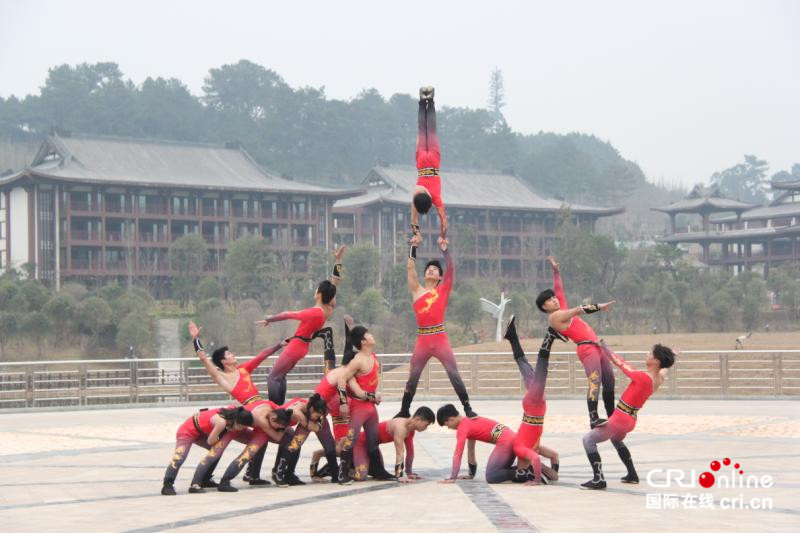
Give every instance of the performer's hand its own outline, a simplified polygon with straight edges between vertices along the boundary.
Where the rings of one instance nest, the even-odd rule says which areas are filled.
[[[556,261],[554,257],[552,256],[547,256],[547,260],[550,264],[554,271],[558,271],[560,266],[560,263]]]
[[[604,303],[598,304],[598,309],[601,311],[607,311],[611,305],[616,303],[616,300],[614,300]]]
[[[445,238],[440,236],[437,240],[437,243],[443,252],[447,250],[449,243],[449,241]]]
[[[409,477],[403,476],[399,478],[397,478],[397,482],[400,483],[407,483],[411,482],[411,479]]]
[[[345,403],[346,404],[340,404],[340,416],[343,417],[348,417],[349,415],[349,405]]]
[[[188,328],[190,336],[194,339],[199,337],[201,328],[200,328],[192,321],[190,321],[189,325],[188,323]]]
[[[474,476],[472,476],[468,474],[463,474],[465,475],[460,475],[459,474],[458,479],[465,480],[469,480],[474,479]]]
[[[346,247],[346,245],[342,245],[334,252],[334,256],[336,263],[341,263],[341,260],[344,254]]]
[[[444,484],[451,484],[455,483],[456,480],[451,478],[446,478],[448,479],[440,480],[439,483]]]
[[[409,242],[411,246],[419,246],[423,243],[423,239],[421,234],[415,234],[410,238]]]
[[[270,319],[272,315],[268,315],[265,319],[261,320],[255,322],[255,324],[260,325],[264,327],[266,327],[270,324],[269,319]]]
[[[380,404],[382,400],[382,396],[380,392],[376,391],[375,394],[375,399],[373,403],[376,405],[378,405]]]
[[[285,338],[287,339],[283,339],[280,343],[280,345],[282,348],[287,346],[291,341],[293,339],[289,338]]]

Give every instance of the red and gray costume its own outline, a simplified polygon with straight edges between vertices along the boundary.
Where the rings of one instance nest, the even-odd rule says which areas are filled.
[[[287,311],[268,318],[268,323],[286,320],[296,320],[300,322],[291,340],[273,366],[268,378],[268,391],[269,399],[277,404],[281,404],[285,402],[287,387],[286,376],[302,358],[307,355],[314,333],[322,328],[326,319],[323,309],[315,306],[301,311]]]
[[[354,469],[356,474],[355,479],[360,481],[365,479],[370,466],[370,460],[368,455],[366,437],[364,433],[359,436],[354,449]],[[412,470],[414,455],[414,440],[415,431],[412,430],[404,440],[405,450],[405,470],[406,474],[412,474]],[[382,444],[394,442],[394,437],[388,431],[389,420],[378,423],[378,443]]]
[[[601,384],[602,386],[602,397],[607,415],[611,416],[614,411],[614,375],[612,365],[602,353],[597,335],[589,325],[579,317],[575,315],[571,320],[567,329],[558,331],[564,336],[576,343],[578,357],[584,368],[588,381],[587,404],[591,420],[599,419],[597,412]],[[559,272],[554,269],[553,278],[553,290],[562,310],[567,310],[568,306]]]
[[[623,442],[626,435],[633,430],[636,424],[638,412],[655,390],[653,380],[649,372],[633,369],[621,356],[614,354],[621,363],[620,370],[632,380],[623,393],[606,425],[595,428],[583,436],[583,445],[592,466],[596,479],[602,479],[601,459],[596,444],[610,439],[620,458],[628,470],[628,475],[638,479],[635,472],[630,452]]]
[[[491,483],[501,483],[505,481],[513,480],[516,472],[512,466],[515,458],[513,447],[513,443],[516,435],[514,431],[502,424],[488,418],[478,417],[472,419],[463,417],[457,429],[457,439],[456,448],[453,456],[452,469],[450,479],[457,479],[461,464],[464,448],[468,440],[475,440],[491,444],[495,446],[487,462],[486,471],[486,482]]]
[[[472,413],[466,388],[459,372],[453,351],[446,333],[444,323],[447,306],[453,283],[455,266],[449,251],[444,251],[445,266],[446,270],[443,279],[439,285],[431,289],[413,303],[418,329],[418,337],[411,357],[409,377],[406,384],[402,401],[401,416],[409,417],[411,405],[423,370],[431,357],[438,359],[445,369],[449,379],[458,397],[468,414]]]

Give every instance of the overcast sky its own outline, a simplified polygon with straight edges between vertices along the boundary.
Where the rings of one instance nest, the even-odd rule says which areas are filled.
[[[526,134],[541,131],[590,133],[611,142],[625,158],[638,162],[651,180],[690,185],[741,161],[746,152],[768,160],[773,173],[800,161],[800,1],[535,1],[316,1],[245,2],[173,1],[38,1],[0,0],[0,96],[34,94],[45,80],[49,66],[113,60],[138,85],[148,76],[178,77],[197,95],[208,69],[245,58],[277,71],[291,86],[324,86],[329,97],[347,100],[366,88],[376,87],[385,97],[397,92],[415,93],[420,84],[434,84],[440,105],[482,107],[486,105],[490,72],[497,66],[504,74],[507,104],[504,112],[511,127]]]

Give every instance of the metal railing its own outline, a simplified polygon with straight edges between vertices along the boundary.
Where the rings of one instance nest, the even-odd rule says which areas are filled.
[[[155,358],[151,359],[109,359],[25,362],[0,362],[0,408],[83,406],[123,404],[157,404],[187,402],[211,402],[223,404],[231,399],[210,380],[205,369],[196,358]],[[658,395],[671,398],[690,397],[729,398],[760,396],[777,397],[800,396],[800,350],[704,350],[683,352]],[[510,352],[456,353],[460,373],[470,395],[477,398],[519,398],[524,392],[524,385]],[[552,352],[550,359],[546,390],[549,397],[579,397],[585,395],[587,382],[582,366],[573,352]],[[381,366],[381,391],[385,399],[395,399],[401,396],[407,379],[410,354],[383,354],[378,356]],[[299,362],[288,377],[289,397],[309,395],[322,378],[322,355],[309,355]],[[445,371],[436,359],[431,359],[423,372],[417,392],[417,399],[456,397]],[[270,358],[253,373],[253,380],[262,392],[266,393],[266,378],[276,358]],[[635,367],[643,369],[647,351],[624,351],[620,353]],[[615,368],[618,396],[629,380]],[[530,356],[532,364],[536,356],[533,352]]]

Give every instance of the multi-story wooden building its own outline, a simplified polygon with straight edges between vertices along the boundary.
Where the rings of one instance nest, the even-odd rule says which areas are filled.
[[[746,269],[759,269],[766,277],[771,267],[784,264],[800,265],[800,181],[788,182],[773,182],[774,198],[768,205],[761,206],[734,201],[723,197],[718,189],[696,186],[686,198],[665,207],[655,209],[669,214],[671,218],[671,234],[657,239],[661,242],[699,246],[701,259],[706,265],[724,268],[736,273]],[[700,226],[690,223],[684,227],[677,227],[675,220],[678,214],[700,214],[702,222]]]
[[[569,212],[578,225],[592,231],[599,217],[620,213],[624,209],[583,206],[539,197],[513,175],[475,171],[449,171],[442,174],[442,189],[450,225],[451,245],[460,264],[460,277],[490,276],[509,281],[535,283],[549,278],[544,262],[553,241],[558,220],[562,213]],[[332,238],[341,243],[370,242],[380,248],[385,262],[401,260],[407,252],[406,244],[410,230],[411,193],[417,181],[417,171],[412,167],[379,166],[372,169],[362,183],[367,190],[361,195],[339,200],[334,205]],[[420,253],[426,256],[437,256],[436,238],[439,231],[439,220],[434,208],[419,219],[425,241]]]
[[[209,251],[206,271],[219,271],[229,243],[246,234],[263,235],[270,247],[281,254],[291,272],[305,272],[308,253],[314,247],[331,247],[332,206],[336,200],[364,192],[360,190],[336,190],[278,177],[263,169],[236,145],[220,146],[128,139],[53,135],[45,140],[32,162],[24,170],[0,178],[0,270],[29,263],[35,265],[36,277],[56,283],[72,278],[110,278],[130,276],[169,277],[172,273],[168,258],[169,245],[184,234],[199,234],[205,239]]]

